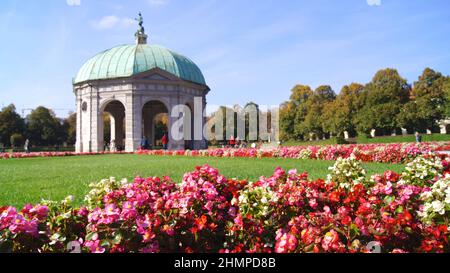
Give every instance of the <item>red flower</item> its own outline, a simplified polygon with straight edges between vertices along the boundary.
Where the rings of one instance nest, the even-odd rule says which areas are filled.
[[[390,171],[385,171],[384,176],[385,180],[391,182],[395,183],[396,181],[397,183],[400,178],[400,175],[394,172]]]
[[[203,215],[199,218],[195,219],[196,226],[199,231],[203,230],[206,226],[207,221],[207,217],[204,215]]]
[[[332,191],[334,192],[329,193],[328,198],[331,202],[335,202],[336,203],[340,201],[340,193],[336,191]]]

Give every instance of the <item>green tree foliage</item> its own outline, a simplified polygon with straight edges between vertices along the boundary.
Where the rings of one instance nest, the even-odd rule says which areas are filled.
[[[294,109],[295,113],[292,117],[291,122],[294,122],[292,138],[297,139],[305,139],[307,134],[309,133],[308,129],[305,126],[305,120],[308,113],[308,103],[310,99],[314,95],[314,91],[308,86],[302,85],[297,85],[293,88],[292,92],[291,99],[290,97],[292,103],[291,107]]]
[[[74,145],[76,141],[76,124],[77,120],[76,113],[71,113],[65,120],[64,118],[63,127],[66,132],[67,136],[67,137],[65,142],[69,145]]]
[[[444,86],[446,79],[442,74],[427,67],[414,85],[412,92],[412,100],[405,104],[402,109],[397,118],[400,126],[407,129],[411,132],[415,131],[424,132],[428,129],[435,131],[439,130],[437,121],[441,120],[445,115],[445,97]]]
[[[315,134],[316,136],[320,138],[326,133],[327,133],[325,124],[326,122],[324,113],[325,109],[329,108],[335,99],[336,95],[332,88],[328,85],[324,85],[318,87],[314,92],[312,96],[310,96],[306,102],[307,113],[304,120],[303,124],[299,125],[307,132]]]
[[[47,108],[40,106],[31,112],[27,117],[27,130],[28,138],[32,141],[32,145],[45,146],[51,146],[61,144],[61,139],[62,139],[61,135],[63,131],[61,121],[55,116],[54,112]]]
[[[324,130],[332,133],[340,137],[344,137],[344,132],[346,131],[350,133],[350,135],[356,135],[355,121],[357,113],[363,106],[361,102],[360,96],[365,86],[357,83],[352,83],[352,84],[344,86],[335,101],[334,101],[325,107],[324,112]]]
[[[444,81],[443,87],[445,103],[444,108],[445,117],[450,117],[450,77],[447,77]]]
[[[25,123],[23,119],[16,111],[16,107],[12,104],[0,110],[0,143],[3,143],[6,147],[11,145],[10,139],[13,134],[19,134],[23,135],[25,127]]]
[[[365,86],[361,99],[364,106],[359,112],[356,120],[356,124],[358,132],[364,134],[368,134],[371,129],[375,129],[378,134],[388,134],[400,127],[399,123],[397,121],[397,116],[401,111],[403,104],[409,101],[410,93],[411,89],[406,80],[400,76],[397,70],[388,68],[377,72],[371,82]]]
[[[284,102],[280,107],[280,138],[283,140],[292,140],[296,139],[294,130],[295,124],[294,119],[295,121],[296,110],[295,106],[293,102]]]
[[[437,130],[438,121],[450,117],[450,78],[427,67],[412,87],[399,74],[395,69],[386,68],[377,72],[370,83],[363,85],[355,83],[344,86],[337,98],[330,86],[320,86],[313,92],[309,86],[297,85],[293,88],[290,100],[282,104],[280,110],[280,131],[282,140],[303,140],[308,138],[311,133],[315,134],[319,137],[328,132],[341,138],[346,130],[351,136],[362,135],[368,135],[374,128],[378,135],[390,135],[395,129],[398,133],[400,128],[406,128],[411,134],[415,131]]]
[[[308,112],[308,108],[307,103],[310,97],[312,97],[314,93],[312,89],[308,86],[304,85],[296,85],[291,91],[291,95],[289,101],[282,104],[280,108],[280,138],[283,140],[303,140],[308,132],[304,125],[305,118]]]
[[[17,133],[15,133],[11,135],[10,139],[11,147],[16,148],[14,147],[18,147],[24,144],[24,139],[22,135]]]

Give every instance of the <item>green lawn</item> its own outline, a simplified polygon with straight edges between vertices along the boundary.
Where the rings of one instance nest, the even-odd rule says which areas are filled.
[[[8,205],[21,206],[27,203],[36,203],[43,199],[60,200],[69,195],[74,195],[77,205],[81,203],[88,190],[89,183],[113,176],[117,178],[126,178],[131,179],[138,175],[145,177],[152,176],[162,176],[167,175],[176,181],[181,181],[183,174],[192,170],[198,165],[208,164],[220,170],[224,176],[255,181],[262,175],[268,176],[272,174],[274,169],[279,166],[289,170],[295,168],[301,171],[307,171],[312,178],[326,178],[328,167],[334,163],[327,161],[267,158],[263,159],[226,158],[163,157],[139,155],[103,155],[101,156],[89,156],[50,158],[41,158],[0,160],[0,206]],[[402,170],[402,165],[397,165],[372,163],[365,166],[370,174],[381,173],[388,169],[399,172]]]

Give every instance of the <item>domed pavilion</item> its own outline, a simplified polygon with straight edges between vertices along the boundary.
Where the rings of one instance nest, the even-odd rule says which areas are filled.
[[[135,33],[136,44],[117,46],[104,51],[91,58],[81,67],[73,81],[73,85],[77,106],[77,129],[76,152],[99,152],[110,149],[112,142],[115,149],[124,150],[130,152],[138,150],[144,139],[148,141],[150,147],[159,147],[161,138],[161,124],[165,124],[165,132],[168,138],[168,148],[172,150],[185,149],[202,149],[207,147],[203,132],[194,134],[194,128],[202,128],[206,120],[203,116],[203,110],[206,106],[206,96],[210,90],[200,69],[193,61],[186,57],[161,46],[147,44],[147,37],[143,26],[142,15],[139,19],[140,29]],[[171,115],[174,108],[179,109],[180,105],[192,112],[188,115],[184,113]],[[178,120],[182,120],[182,127],[174,134],[172,127]],[[105,117],[109,117],[110,123],[110,131],[105,131]],[[104,139],[107,134],[109,139]]]

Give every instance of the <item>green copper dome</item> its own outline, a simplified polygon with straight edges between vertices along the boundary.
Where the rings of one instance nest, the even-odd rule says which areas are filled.
[[[158,45],[138,44],[136,45],[126,45],[115,47],[100,53],[90,59],[82,66],[74,80],[74,84],[82,83],[87,81],[128,77],[157,68],[163,70],[184,80],[203,85],[207,85],[201,71],[196,64],[187,58]]]

